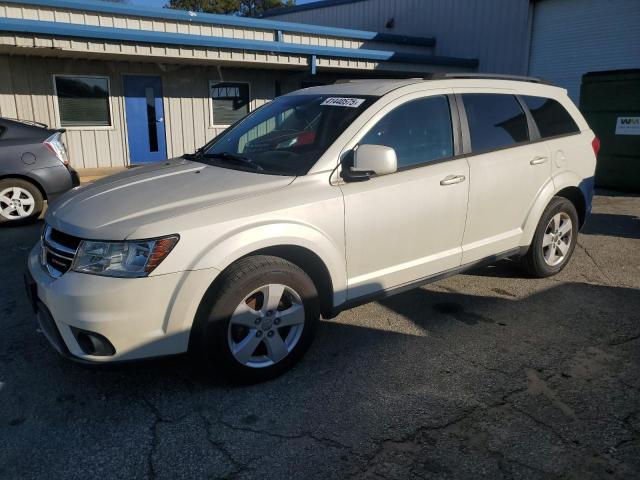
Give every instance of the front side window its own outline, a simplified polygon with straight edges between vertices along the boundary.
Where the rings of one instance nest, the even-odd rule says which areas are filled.
[[[305,175],[336,138],[376,99],[369,96],[350,97],[314,94],[315,95],[289,95],[280,97],[259,108],[217,137],[194,155],[195,159],[211,162],[230,168],[253,170],[259,173],[287,175]]]
[[[226,127],[235,123],[249,113],[249,105],[250,101],[249,92],[249,86],[247,83],[231,82],[210,82],[210,91],[212,118],[212,125],[216,127]]]
[[[399,169],[453,156],[453,140],[451,116],[448,99],[444,96],[435,96],[410,101],[396,108],[383,117],[361,140],[359,144],[371,144],[388,146],[395,150]]]
[[[568,134],[579,133],[579,128],[571,116],[561,104],[555,100],[543,97],[529,96],[522,96],[522,99],[529,109],[538,128],[541,138],[546,138]]]
[[[64,127],[99,127],[111,125],[109,99],[109,81],[107,77],[76,76],[68,76],[54,76],[59,111],[60,125]]]
[[[504,94],[463,94],[462,96],[467,118],[471,140],[471,148],[474,153],[511,146],[529,140],[528,127],[525,114],[515,96]]]

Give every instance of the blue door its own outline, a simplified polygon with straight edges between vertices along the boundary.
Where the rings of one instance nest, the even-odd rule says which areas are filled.
[[[161,78],[157,76],[123,75],[127,131],[131,164],[140,164],[158,161],[166,159],[166,144],[163,107]]]

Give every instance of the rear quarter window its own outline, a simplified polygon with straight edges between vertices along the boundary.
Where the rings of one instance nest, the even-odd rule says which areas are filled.
[[[538,128],[541,138],[547,138],[575,133],[579,133],[579,128],[571,116],[561,104],[555,100],[544,97],[530,96],[523,96],[521,97],[527,106]]]

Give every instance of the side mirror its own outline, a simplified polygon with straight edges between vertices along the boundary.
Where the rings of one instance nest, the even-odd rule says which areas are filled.
[[[366,175],[367,179],[371,174],[380,175],[384,175],[393,173],[397,171],[397,157],[394,149],[390,147],[379,145],[364,144],[357,147],[354,152],[353,165],[349,171],[359,177]]]

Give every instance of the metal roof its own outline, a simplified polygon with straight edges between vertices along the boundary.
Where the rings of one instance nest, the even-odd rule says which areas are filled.
[[[367,49],[340,48],[272,41],[250,40],[220,37],[129,29],[33,20],[0,18],[0,30],[21,33],[32,33],[68,37],[137,42],[142,43],[179,45],[272,52],[287,54],[315,55],[325,57],[330,57],[401,63],[435,65],[473,68],[478,64],[477,60],[461,58]]]
[[[384,62],[466,68],[475,68],[478,64],[478,59],[431,55],[424,53],[402,52],[386,49],[364,48],[350,48],[316,45],[305,42],[282,41],[282,31],[297,32],[341,38],[381,41],[379,35],[389,35],[365,31],[240,17],[231,15],[217,15],[167,9],[144,8],[93,0],[1,0],[7,4],[36,6],[132,17],[152,18],[201,24],[211,24],[267,31],[273,29],[274,40],[261,40],[137,29],[18,18],[0,18],[0,31],[37,34],[64,37],[130,42],[148,44],[159,44],[265,52],[296,55],[307,55],[313,58],[318,57]],[[399,42],[413,43],[402,36],[391,36]],[[430,39],[422,38],[426,46]]]
[[[262,29],[278,31],[323,35],[360,40],[423,46],[435,46],[435,37],[416,37],[361,30],[314,25],[274,20],[268,20],[230,15],[213,14],[183,10],[179,10],[164,8],[154,8],[128,5],[120,3],[113,3],[101,0],[3,0],[2,3],[43,6],[112,14],[198,23]]]

